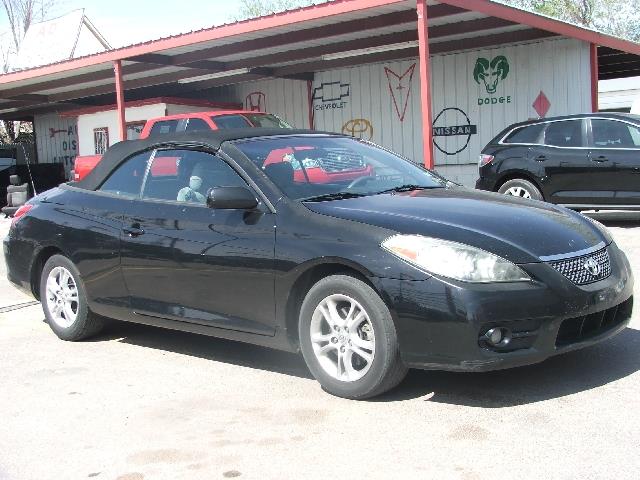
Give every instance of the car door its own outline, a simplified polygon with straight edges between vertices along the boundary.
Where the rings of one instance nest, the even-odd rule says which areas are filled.
[[[210,209],[205,204],[207,190],[215,186],[248,186],[241,176],[220,157],[203,150],[158,150],[152,159],[145,179],[141,198],[134,202],[130,213],[125,219],[121,253],[123,273],[134,313],[266,335],[274,335],[274,279],[275,215],[262,202],[255,211]]]
[[[543,133],[543,144],[532,149],[531,153],[534,161],[543,163],[546,183],[546,189],[549,194],[548,200],[558,204],[572,205],[600,203],[603,198],[613,198],[613,192],[608,184],[593,181],[595,171],[599,171],[601,175],[609,174],[604,172],[608,166],[591,161],[588,154],[586,124],[583,118],[548,122]]]
[[[615,119],[593,118],[590,122],[590,145],[589,154],[592,161],[611,166],[615,171],[615,176],[611,179],[612,187],[615,192],[612,204],[625,206],[640,204],[640,128],[633,124]]]

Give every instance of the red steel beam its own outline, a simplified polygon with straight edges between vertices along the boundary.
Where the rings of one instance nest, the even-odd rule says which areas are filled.
[[[591,100],[592,112],[598,112],[599,108],[598,91],[598,81],[599,77],[598,64],[598,48],[596,44],[590,43],[590,62],[591,84]]]
[[[115,82],[117,106],[119,129],[119,135],[120,141],[126,140],[126,123],[123,80],[122,75],[122,66],[120,60],[115,60],[114,65]]]
[[[422,129],[424,164],[426,168],[433,169],[435,164],[433,145],[433,127],[431,97],[430,57],[429,48],[428,15],[425,0],[417,0],[417,15],[419,60],[419,64],[421,103]]]

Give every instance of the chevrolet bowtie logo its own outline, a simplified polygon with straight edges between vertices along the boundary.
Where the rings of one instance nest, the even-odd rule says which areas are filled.
[[[312,100],[321,100],[323,103],[340,101],[350,95],[350,85],[342,83],[338,81],[336,82],[323,83],[318,87],[314,88]]]

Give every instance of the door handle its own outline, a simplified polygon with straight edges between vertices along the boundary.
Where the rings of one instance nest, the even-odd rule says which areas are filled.
[[[535,160],[536,161],[540,162],[548,160],[546,159],[548,158],[544,155],[540,155],[536,157]]]
[[[128,227],[123,228],[123,232],[128,236],[132,238],[134,238],[144,234],[145,232],[140,226],[139,224],[135,224]]]
[[[600,155],[596,157],[592,157],[592,160],[596,162],[602,163],[608,161],[608,159],[607,157],[603,155]]]

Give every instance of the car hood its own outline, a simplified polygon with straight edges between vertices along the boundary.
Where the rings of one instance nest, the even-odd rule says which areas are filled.
[[[417,234],[454,241],[474,246],[498,255],[516,263],[541,262],[545,257],[568,254],[591,248],[602,243],[608,244],[611,240],[596,225],[576,212],[547,203],[463,188],[448,189],[438,188],[399,194],[385,194],[349,199],[321,202],[308,202],[304,204],[313,212],[381,227],[403,234]]]

